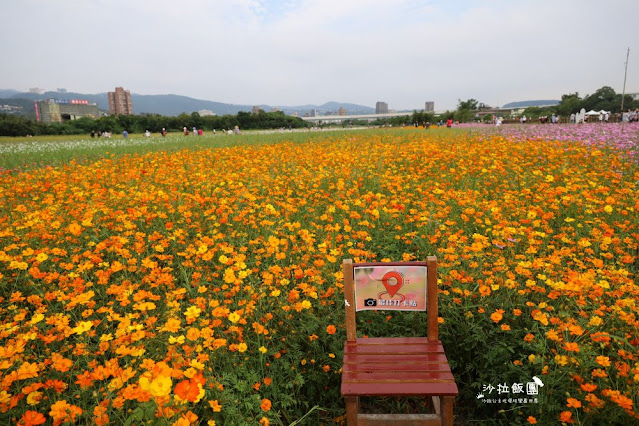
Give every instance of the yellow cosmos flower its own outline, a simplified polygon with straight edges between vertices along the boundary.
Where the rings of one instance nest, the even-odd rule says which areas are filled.
[[[122,388],[124,384],[124,383],[121,377],[117,377],[112,380],[111,381],[107,387],[112,392],[114,392]]]
[[[37,405],[42,400],[43,394],[43,393],[39,391],[35,391],[30,393],[27,397],[27,403],[30,405]]]
[[[239,344],[238,345],[237,347],[239,352],[246,352],[247,348],[247,347],[246,343],[243,342]]]
[[[150,381],[148,377],[141,377],[139,381],[140,387],[144,390],[149,391],[153,396],[157,397],[161,397],[169,395],[171,391],[172,385],[172,381],[170,377],[163,376],[159,376]]]
[[[107,342],[113,340],[113,335],[110,333],[106,334],[103,334],[100,338],[100,342]]]
[[[72,329],[73,333],[80,335],[88,331],[92,328],[93,324],[91,321],[82,321],[77,324],[77,326]]]
[[[169,338],[169,343],[172,344],[183,344],[185,341],[185,336],[183,335],[181,335],[176,338],[177,337],[171,336]]]
[[[228,319],[233,323],[237,323],[240,319],[240,315],[236,312],[232,312],[234,313],[229,314]]]
[[[193,359],[190,363],[189,365],[194,368],[199,370],[203,370],[204,368],[204,364],[195,359]]]
[[[32,318],[30,321],[31,324],[35,324],[43,320],[45,317],[44,315],[40,313],[36,313]]]
[[[187,318],[191,318],[193,319],[198,318],[201,312],[201,309],[196,306],[190,306],[184,313],[184,314]]]

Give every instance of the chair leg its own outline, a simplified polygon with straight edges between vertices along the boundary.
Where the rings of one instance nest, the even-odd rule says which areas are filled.
[[[439,396],[431,396],[430,398],[433,409],[433,413],[434,413],[441,416],[441,397]]]
[[[453,426],[453,407],[455,398],[452,396],[444,396],[440,397],[441,403],[441,410],[442,426]]]
[[[359,404],[359,396],[344,396],[346,408],[347,424],[349,426],[356,426],[358,422]]]

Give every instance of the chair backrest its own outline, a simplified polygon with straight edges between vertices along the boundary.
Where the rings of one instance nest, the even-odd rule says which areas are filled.
[[[426,262],[354,263],[349,259],[343,260],[344,292],[345,296],[347,341],[355,341],[357,337],[355,315],[358,310],[384,310],[427,311],[428,341],[438,341],[438,318],[437,257],[428,255]],[[409,290],[408,296],[399,292],[403,287],[405,292]]]

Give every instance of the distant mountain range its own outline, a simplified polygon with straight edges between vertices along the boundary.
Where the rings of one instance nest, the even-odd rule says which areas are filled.
[[[218,115],[236,114],[241,111],[250,112],[254,105],[239,105],[196,99],[184,96],[170,94],[166,95],[143,95],[131,93],[134,114],[158,114],[168,116],[176,116],[182,113],[189,113],[208,110]],[[105,111],[109,110],[107,93],[92,94],[48,92],[43,94],[25,93],[9,89],[0,91],[0,105],[21,106],[25,115],[35,115],[33,101],[48,99],[68,100],[77,99],[87,100],[91,103],[96,103],[100,109]],[[340,108],[345,108],[348,114],[365,114],[374,112],[375,108],[350,103],[329,102],[319,105],[283,106],[277,108],[287,114],[297,113],[301,116],[315,109],[319,115],[324,115],[330,112],[336,114]],[[268,105],[258,105],[260,109],[269,112],[276,108]]]
[[[505,109],[510,108],[524,108],[532,106],[553,106],[559,104],[561,100],[530,100],[528,101],[512,102],[504,105],[501,107]]]
[[[132,93],[132,99],[134,114],[158,114],[168,116],[176,116],[182,113],[189,113],[208,110],[218,115],[236,114],[241,111],[250,112],[254,105],[239,105],[196,99],[184,96],[171,94],[163,95],[143,95]],[[11,89],[0,90],[0,113],[23,114],[21,115],[35,116],[34,101],[53,98],[60,100],[82,99],[97,104],[100,110],[109,111],[107,93],[92,94],[48,92],[42,94],[24,93]],[[351,103],[328,102],[321,105],[280,106],[276,108],[287,114],[297,113],[301,116],[314,110],[320,115],[337,114],[340,108],[346,109],[348,115],[375,113],[375,108]],[[550,106],[559,104],[560,100],[530,100],[528,101],[512,102],[505,105],[501,108],[524,108],[530,106]],[[257,105],[268,113],[276,107],[266,105]]]

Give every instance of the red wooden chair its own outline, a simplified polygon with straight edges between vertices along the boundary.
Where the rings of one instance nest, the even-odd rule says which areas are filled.
[[[347,340],[344,349],[341,392],[345,400],[348,425],[452,425],[454,400],[458,390],[441,342],[438,337],[437,258],[430,255],[425,262],[372,263],[354,264],[350,258],[343,261]],[[355,316],[356,310],[369,309],[386,309],[386,306],[369,306],[377,303],[377,299],[355,300],[355,271],[364,272],[380,266],[399,269],[403,266],[426,267],[425,306],[427,313],[428,337],[383,337],[365,338],[357,337]],[[432,397],[433,414],[372,414],[360,413],[360,398],[364,396],[391,396],[404,397],[411,396]],[[387,272],[383,280],[371,278],[369,282],[380,281],[389,292],[384,292],[378,283],[374,285],[383,291],[378,294],[380,304],[387,304],[389,299],[395,299],[391,303],[403,303],[406,297],[398,292],[397,283],[392,272]]]

